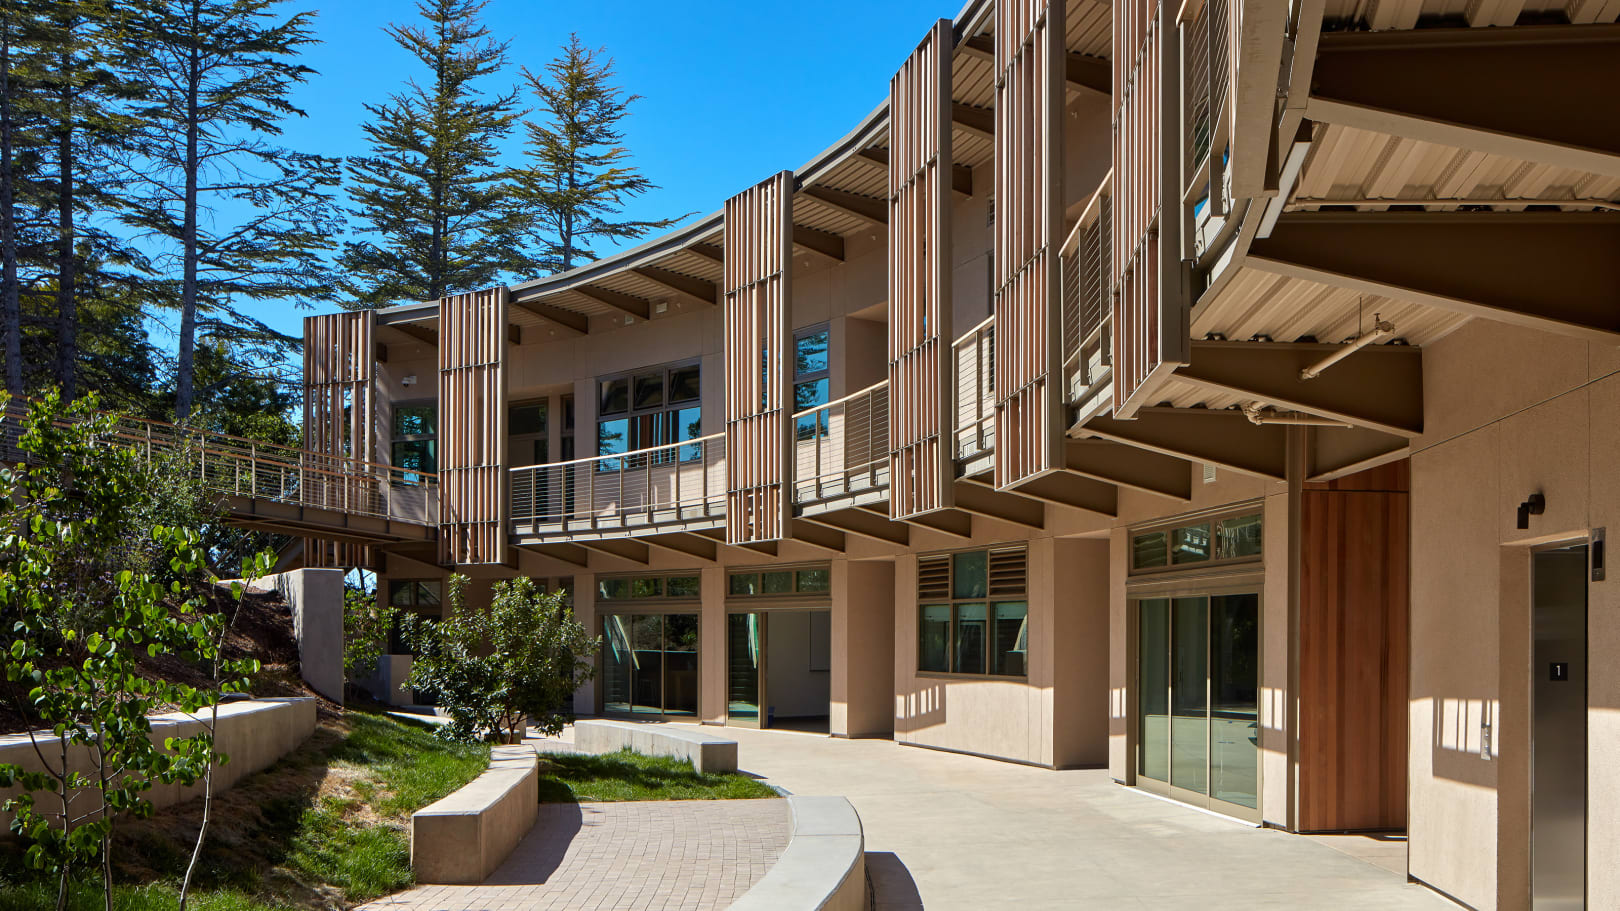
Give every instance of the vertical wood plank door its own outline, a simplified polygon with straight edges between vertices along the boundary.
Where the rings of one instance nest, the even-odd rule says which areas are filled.
[[[341,510],[357,505],[381,479],[366,478],[367,463],[375,462],[376,418],[375,383],[375,313],[366,309],[304,318],[303,385],[303,419],[306,472],[300,483],[300,497],[306,505]],[[304,538],[305,565],[312,567],[371,567],[373,557],[370,548],[356,543]]]
[[[1001,0],[996,5],[995,48],[996,77],[994,234],[995,406],[994,482],[1004,488],[1062,466],[1063,418],[1061,296],[1058,246],[1063,238],[1063,120],[1065,93],[1064,3],[1045,0]]]
[[[508,332],[506,287],[450,296],[441,300],[438,375],[439,539],[440,563],[445,565],[505,563],[507,555],[508,481],[507,476],[507,376],[504,358]]]
[[[888,336],[890,495],[891,517],[900,518],[935,511],[952,505],[953,456],[946,431],[954,414],[954,384],[947,357],[953,337],[951,325],[951,68],[953,40],[950,20],[939,20],[891,81],[888,246]]]
[[[1179,132],[1179,61],[1174,28],[1175,9],[1163,0],[1123,0],[1115,6],[1112,25],[1113,95],[1112,182],[1113,198],[1113,404],[1115,417],[1129,418],[1146,402],[1160,381],[1189,358],[1190,346],[1187,304],[1180,260],[1179,142],[1166,146]]]
[[[785,170],[727,200],[724,211],[724,352],[725,358],[726,542],[743,543],[777,540],[783,537],[791,507],[790,424],[791,293],[793,174]]]

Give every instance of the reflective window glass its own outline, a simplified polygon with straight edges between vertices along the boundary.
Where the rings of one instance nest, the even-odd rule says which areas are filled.
[[[754,595],[760,593],[760,577],[758,573],[739,573],[730,575],[729,588],[729,593],[733,595]]]
[[[957,673],[982,674],[986,672],[985,662],[986,642],[986,605],[982,603],[956,605],[954,636],[954,669]]]
[[[666,586],[666,592],[669,597],[698,597],[700,593],[700,576],[678,576],[668,578]]]
[[[629,388],[630,382],[628,378],[617,378],[601,382],[601,391],[599,413],[603,415],[612,415],[626,412],[629,408]]]
[[[670,371],[669,392],[669,402],[678,403],[698,400],[700,396],[700,370],[697,364],[683,367],[675,368]]]
[[[631,598],[639,598],[660,597],[663,593],[663,579],[655,578],[640,578],[631,580]]]
[[[951,609],[950,605],[926,605],[921,607],[919,615],[919,652],[918,669],[922,671],[949,672],[948,651],[950,631]]]
[[[987,566],[988,554],[983,550],[953,554],[952,569],[952,598],[970,598],[983,597],[987,590]]]
[[[1027,602],[1000,602],[992,606],[992,675],[1023,676],[1027,674]]]
[[[432,435],[436,434],[436,404],[423,404],[421,405],[405,405],[395,406],[393,414],[393,433],[395,437],[409,436]]]
[[[790,571],[773,571],[764,573],[762,579],[762,589],[764,594],[779,594],[792,593],[794,589],[794,574]]]
[[[1178,564],[1206,561],[1210,559],[1211,551],[1210,524],[1206,522],[1175,529],[1172,535],[1171,546],[1171,563]]]
[[[634,388],[633,407],[637,410],[659,407],[664,404],[664,374],[659,373],[640,375],[634,379]]]
[[[830,591],[830,570],[826,568],[798,570],[797,574],[797,588],[798,592],[817,593]]]
[[[1224,518],[1219,523],[1217,547],[1217,556],[1221,559],[1227,559],[1260,555],[1262,550],[1261,516],[1257,514],[1245,516]]]
[[[819,331],[799,337],[795,343],[795,376],[803,376],[828,370],[829,330],[823,329]]]
[[[605,600],[617,600],[629,597],[630,585],[629,580],[620,578],[618,579],[601,579],[598,584],[598,596]]]
[[[1138,569],[1160,567],[1167,565],[1166,535],[1162,530],[1132,536],[1132,567]]]
[[[509,434],[516,435],[544,434],[547,429],[547,402],[513,405],[509,410]]]

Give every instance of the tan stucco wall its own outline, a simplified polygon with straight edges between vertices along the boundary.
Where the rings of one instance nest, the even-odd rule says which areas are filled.
[[[832,591],[831,682],[829,731],[836,736],[864,737],[889,736],[895,728],[892,701],[894,674],[894,570],[892,562],[837,560],[832,565]]]
[[[1481,910],[1528,908],[1529,708],[1529,548],[1535,544],[1585,537],[1589,528],[1613,525],[1620,516],[1620,482],[1606,466],[1620,443],[1613,417],[1620,412],[1620,354],[1599,345],[1475,320],[1425,350],[1426,433],[1414,443],[1412,490],[1410,761],[1410,871],[1413,876]],[[1620,841],[1620,769],[1610,760],[1620,746],[1620,667],[1600,658],[1620,644],[1614,582],[1598,582],[1589,587],[1589,733],[1588,900],[1591,907],[1620,906],[1620,871],[1612,861]],[[1530,519],[1530,530],[1516,530],[1514,507],[1538,489],[1547,497],[1546,514]],[[1492,720],[1496,759],[1480,757],[1481,722]]]

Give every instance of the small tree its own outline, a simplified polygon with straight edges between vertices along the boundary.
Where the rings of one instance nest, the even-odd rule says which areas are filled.
[[[389,634],[395,627],[399,618],[399,610],[383,602],[377,594],[352,585],[345,588],[344,611],[344,663],[346,684],[371,674],[386,645]]]
[[[550,736],[573,720],[569,702],[575,690],[592,677],[600,638],[590,636],[564,604],[562,592],[544,593],[530,578],[522,577],[495,583],[490,610],[478,611],[466,608],[467,577],[453,574],[449,584],[449,616],[435,623],[408,616],[403,624],[417,654],[408,683],[414,688],[434,690],[452,720],[438,731],[448,739],[467,741],[489,738],[520,742],[525,721]]]

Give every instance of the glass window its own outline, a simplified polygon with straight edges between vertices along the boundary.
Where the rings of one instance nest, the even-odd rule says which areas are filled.
[[[599,454],[617,454],[665,446],[699,438],[702,433],[701,406],[699,402],[700,367],[694,364],[645,371],[632,376],[599,380],[602,401],[599,425]],[[701,446],[677,449],[681,461],[693,461],[702,458]],[[615,460],[599,462],[599,470],[615,470],[625,463]],[[656,454],[656,464],[675,461],[676,451]]]
[[[1180,564],[1210,560],[1211,552],[1210,524],[1206,522],[1174,529],[1171,541],[1171,564]]]
[[[829,367],[828,355],[830,335],[828,328],[824,327],[802,332],[795,339],[795,354],[793,368],[793,410],[799,412],[830,402]],[[814,439],[827,434],[830,416],[826,408],[814,413],[797,418],[795,425],[796,438],[801,441]]]
[[[730,595],[755,595],[761,593],[760,582],[760,575],[756,573],[739,573],[730,575],[729,591]]]
[[[431,474],[437,472],[436,455],[436,403],[395,405],[393,412],[393,437],[390,448],[390,463],[402,472],[395,480],[413,484],[421,480],[420,474]]]
[[[1258,513],[1245,516],[1224,518],[1218,523],[1217,557],[1223,559],[1260,555],[1262,550],[1261,517]]]
[[[388,603],[393,607],[428,620],[437,620],[441,614],[440,601],[442,582],[438,580],[424,580],[390,579],[387,586]],[[388,654],[401,655],[415,654],[404,638],[402,624],[396,623],[389,629],[387,646]]]
[[[664,374],[661,372],[636,376],[634,383],[634,410],[641,411],[647,409],[661,407],[664,403]]]
[[[1009,676],[1025,676],[1027,672],[1027,602],[1001,602],[993,605],[992,642],[991,649],[992,661],[991,674]]]
[[[952,564],[952,598],[976,598],[985,596],[987,589],[987,570],[988,554],[984,550],[954,554]]]
[[[509,434],[516,436],[543,434],[547,432],[547,402],[541,402],[513,405],[509,410]]]
[[[1157,531],[1132,536],[1132,566],[1136,569],[1160,567],[1168,564],[1167,545],[1167,537],[1165,532]]]
[[[797,574],[797,591],[807,593],[821,593],[830,591],[830,568],[799,570]]]
[[[604,415],[620,414],[629,410],[629,378],[616,378],[601,382],[601,392],[599,414]]]
[[[700,597],[700,576],[678,576],[667,579],[666,594],[670,597]]]
[[[408,472],[404,480],[413,480],[411,473],[436,473],[436,441],[430,439],[400,441],[393,443],[391,462],[393,466]]]
[[[948,652],[951,620],[951,605],[925,605],[920,609],[919,624],[919,671],[949,672]]]
[[[663,593],[663,580],[659,578],[639,578],[631,581],[631,589],[630,594],[632,598],[639,598],[660,597]]]
[[[795,342],[795,377],[802,377],[827,371],[829,367],[828,353],[830,334],[828,328],[824,327],[798,337]]]
[[[986,672],[985,660],[986,608],[985,603],[956,604],[954,630],[954,669],[956,673],[973,674],[982,674]]]
[[[673,403],[696,401],[700,399],[700,369],[696,364],[670,369],[669,376],[669,401]]]
[[[395,437],[435,435],[437,427],[436,420],[436,404],[420,404],[418,405],[396,405],[394,409],[394,424],[393,431]]]
[[[794,592],[794,574],[790,571],[775,571],[764,573],[762,579],[763,594],[785,594]]]
[[[598,596],[604,600],[619,600],[629,597],[630,589],[630,580],[622,578],[599,579],[598,586]]]

